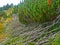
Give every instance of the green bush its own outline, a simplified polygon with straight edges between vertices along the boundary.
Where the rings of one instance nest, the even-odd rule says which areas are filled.
[[[1,17],[7,18],[7,16],[5,12],[3,11],[1,11],[0,14]]]
[[[43,23],[47,21],[51,21],[56,18],[56,17],[58,14],[58,10],[56,9],[60,6],[59,2],[60,2],[59,0],[55,0],[51,1],[51,4],[49,8],[47,1],[48,0],[26,0],[18,6],[18,9],[19,21],[25,24],[34,23],[34,22],[37,23]]]
[[[52,44],[53,45],[60,45],[60,33],[57,35],[56,36]]]

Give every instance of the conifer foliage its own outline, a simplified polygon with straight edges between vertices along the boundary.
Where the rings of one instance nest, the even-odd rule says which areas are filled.
[[[19,5],[18,8],[18,13],[20,22],[25,23],[23,24],[35,23],[33,22],[38,23],[42,23],[48,21],[53,21],[51,20],[55,19],[58,14],[58,10],[57,9],[59,5],[60,7],[60,5],[57,4],[59,4],[59,0],[24,0],[24,2]]]

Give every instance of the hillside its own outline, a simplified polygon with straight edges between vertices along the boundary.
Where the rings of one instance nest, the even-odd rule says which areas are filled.
[[[6,6],[0,7],[0,45],[60,45],[60,1],[58,0],[24,0],[24,2],[22,2],[17,5],[10,4],[12,5],[7,4]]]
[[[6,29],[6,32],[9,35],[10,34],[10,36],[4,41],[1,44],[3,45],[15,45],[15,44],[18,45],[19,44],[19,45],[48,45],[49,44],[49,45],[52,45],[53,40],[55,39],[55,36],[60,32],[60,23],[59,23],[60,22],[60,15],[54,20],[52,22],[47,22],[42,24],[29,24],[29,25],[24,25],[19,23],[18,19],[17,14],[14,14],[14,16],[12,16],[13,18],[13,20],[8,25]],[[12,29],[10,30],[10,29]],[[20,42],[22,42],[20,43]],[[21,43],[23,43],[21,44]]]

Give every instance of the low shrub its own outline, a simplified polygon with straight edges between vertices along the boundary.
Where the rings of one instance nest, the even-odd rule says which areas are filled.
[[[19,21],[25,24],[34,23],[34,22],[37,23],[44,23],[45,22],[54,20],[56,17],[57,15],[58,17],[59,12],[58,14],[58,10],[57,10],[60,5],[59,1],[60,2],[59,0],[49,0],[51,1],[47,0],[25,0],[23,1],[25,2],[21,3],[20,4],[18,7],[18,9]]]

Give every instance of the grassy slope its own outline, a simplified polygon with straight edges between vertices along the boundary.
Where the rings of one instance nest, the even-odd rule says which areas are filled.
[[[20,26],[17,25],[19,27],[15,29],[13,27],[11,27],[12,29],[11,31],[12,33],[9,33],[9,34],[13,34],[10,37],[7,38],[11,38],[6,40],[6,41],[2,43],[2,45],[15,45],[16,44],[16,45],[23,45],[23,44],[26,44],[27,45],[28,44],[28,45],[35,45],[36,44],[36,45],[39,45],[39,44],[41,45],[44,44],[44,45],[53,45],[60,42],[57,42],[57,41],[59,38],[58,39],[54,39],[55,38],[55,36],[58,32],[60,32],[60,23],[59,22],[60,22],[60,18],[58,18],[55,22],[55,24],[54,23],[48,26],[46,26],[46,27],[39,29],[41,26],[38,25],[38,24],[31,27],[31,25],[30,26],[24,26],[20,24]],[[15,22],[15,24],[13,23],[14,25],[18,22],[15,22],[16,20],[12,22]],[[56,23],[58,21],[58,23]],[[23,26],[23,28],[21,26]],[[30,32],[32,32],[31,34]],[[28,42],[27,44],[26,42]],[[10,32],[10,31],[7,31]],[[46,28],[46,27],[48,27]],[[21,33],[19,34],[19,33]],[[40,42],[38,43],[38,42]],[[11,24],[12,25],[12,24]],[[53,24],[54,24],[54,25]],[[16,27],[16,26],[15,26]],[[45,28],[45,29],[44,28]],[[14,32],[14,33],[13,32]],[[54,40],[54,41],[53,41]],[[55,40],[56,40],[56,41]],[[54,42],[54,43],[53,42]],[[53,43],[53,44],[52,43]]]
[[[60,23],[59,22],[60,22],[59,19],[60,21],[60,18],[59,18],[53,23],[49,25],[49,23],[47,24],[48,26],[45,25],[45,26],[42,24],[41,25],[39,24],[35,25],[37,24],[31,24],[28,26],[23,26],[23,25],[19,23],[18,19],[16,20],[13,15],[14,20],[13,18],[13,21],[8,24],[7,28],[8,30],[7,31],[7,36],[8,36],[7,40],[3,41],[2,44],[3,45],[21,45],[25,44],[28,45],[26,44],[31,45],[36,45],[34,44],[39,45],[40,43],[40,45],[44,44],[45,45],[59,45],[59,44],[60,37],[58,35],[59,38],[55,37],[57,38],[54,39],[56,33],[60,31]],[[35,18],[38,20],[36,16]],[[59,21],[57,24],[56,22],[58,21]],[[8,12],[7,15],[9,14],[10,15]],[[44,27],[42,27],[43,25]],[[1,37],[3,37],[2,35]],[[23,8],[23,10],[24,10],[24,9]],[[10,11],[9,10],[9,12],[10,12]],[[19,13],[19,12],[18,11],[18,13]],[[24,11],[24,13],[25,13],[25,12]],[[54,12],[54,14],[55,14],[55,13]],[[15,14],[15,16],[16,16],[16,15]],[[38,15],[38,17],[39,17],[39,16]],[[18,18],[18,17],[17,16],[17,18]],[[54,24],[54,25],[53,26],[53,24]],[[8,28],[9,28],[10,29],[8,29]]]

